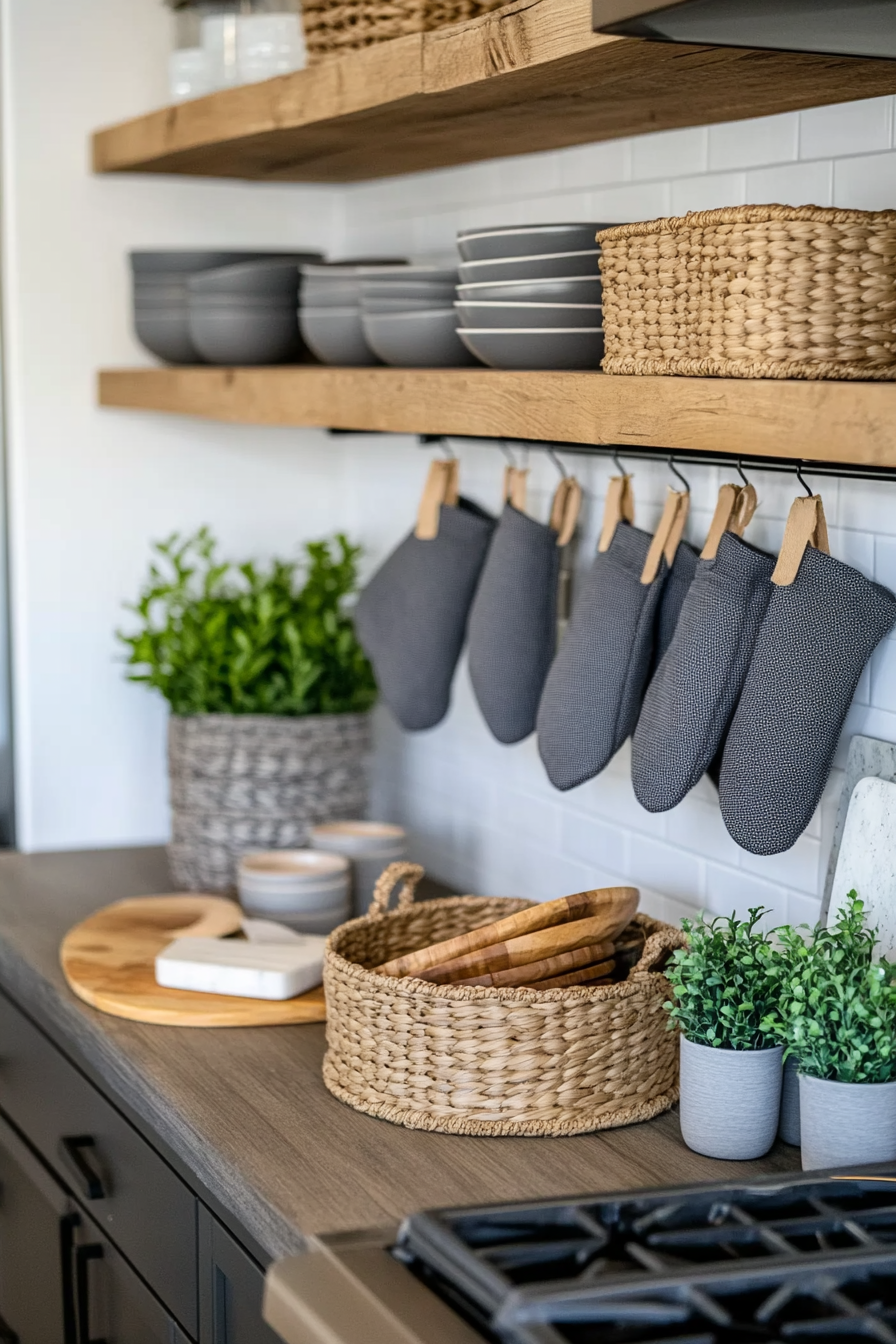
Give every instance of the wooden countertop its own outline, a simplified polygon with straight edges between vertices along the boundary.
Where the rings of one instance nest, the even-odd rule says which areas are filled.
[[[320,1077],[325,1035],[323,1026],[197,1030],[138,1025],[106,1016],[82,1004],[68,990],[58,964],[58,946],[65,931],[96,908],[120,898],[170,890],[167,868],[161,848],[28,856],[0,854],[0,986],[154,1136],[255,1240],[267,1255],[278,1257],[301,1249],[304,1235],[392,1224],[408,1212],[428,1207],[555,1196],[694,1181],[728,1179],[798,1169],[798,1151],[780,1144],[761,1162],[734,1164],[697,1157],[684,1146],[675,1112],[641,1125],[566,1139],[467,1138],[411,1131],[358,1114],[329,1096]]]

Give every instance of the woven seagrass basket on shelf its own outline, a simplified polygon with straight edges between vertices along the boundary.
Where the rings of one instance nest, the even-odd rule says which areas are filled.
[[[368,1114],[412,1128],[473,1135],[571,1135],[652,1119],[678,1100],[678,1041],[662,1008],[672,991],[661,969],[671,950],[685,944],[681,932],[641,914],[635,920],[646,936],[643,953],[625,981],[604,986],[541,990],[439,985],[409,977],[403,979],[375,974],[371,969],[392,958],[495,921],[532,904],[528,900],[459,896],[413,904],[415,888],[424,872],[417,864],[392,864],[379,879],[369,914],[343,925],[330,936],[324,958],[324,982],[327,1004],[327,1050],[322,1071],[326,1085],[337,1098]],[[396,911],[387,912],[390,893],[404,879]]]
[[[363,48],[399,37],[431,31],[477,17],[500,7],[507,0],[303,0],[302,15],[309,60],[313,62],[325,57]]]
[[[896,213],[769,205],[726,208],[616,227],[600,232],[605,350],[602,371],[614,374],[667,374],[761,378],[896,380]]]

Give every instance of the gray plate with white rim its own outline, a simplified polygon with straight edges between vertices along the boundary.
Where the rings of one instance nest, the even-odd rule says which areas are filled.
[[[460,284],[577,277],[590,273],[599,277],[600,249],[596,249],[563,253],[537,254],[521,257],[463,263],[459,267]]]
[[[579,276],[566,279],[522,280],[465,284],[457,286],[457,299],[462,301],[559,303],[568,304],[599,304],[602,300],[602,282],[599,276]]]
[[[499,227],[488,229],[470,229],[461,231],[457,237],[457,245],[463,262],[471,262],[549,253],[589,250],[596,246],[597,231],[613,226],[602,223],[579,222],[575,223],[552,223],[540,225]]]
[[[541,370],[598,370],[604,352],[604,334],[602,328],[482,329],[461,328],[457,333],[469,350],[490,367],[500,369]]]
[[[602,326],[602,305],[588,305],[521,303],[458,302],[454,305],[460,319],[460,325],[469,328],[524,328],[593,328]]]
[[[302,306],[299,310],[299,324],[302,335],[309,349],[325,364],[349,367],[363,367],[376,365],[381,362],[366,340],[362,325],[360,308],[325,308],[313,309]]]
[[[457,330],[457,318],[452,308],[400,314],[379,314],[365,313],[362,317],[364,332],[369,344],[386,363],[398,367],[464,367],[476,362],[459,338]]]

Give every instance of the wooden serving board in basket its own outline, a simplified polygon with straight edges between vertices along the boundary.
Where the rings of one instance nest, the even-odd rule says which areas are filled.
[[[154,957],[176,938],[188,936],[221,937],[235,933],[241,927],[242,913],[235,901],[194,892],[127,899],[105,907],[71,930],[63,940],[59,958],[68,984],[81,1000],[108,1014],[140,1022],[171,1026],[214,1027],[281,1025],[325,1020],[324,992],[322,986],[291,1000],[271,1001],[163,988],[155,982]]]

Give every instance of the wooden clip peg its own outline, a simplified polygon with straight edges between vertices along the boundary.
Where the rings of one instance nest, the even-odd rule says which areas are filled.
[[[549,524],[551,528],[557,532],[557,546],[566,547],[572,539],[577,525],[582,501],[582,488],[574,477],[568,475],[559,483],[553,499]]]
[[[597,549],[601,554],[609,549],[618,524],[624,521],[630,524],[634,522],[634,500],[630,475],[612,477],[609,482],[606,497],[602,529]]]
[[[688,512],[690,499],[689,492],[680,492],[669,488],[663,513],[649,548],[640,580],[642,584],[649,585],[655,580],[659,571],[661,559],[665,556],[667,564],[671,564],[682,536]]]
[[[796,579],[803,556],[808,546],[830,555],[827,526],[821,496],[799,496],[791,507],[778,560],[771,581],[779,586],[789,586]]]
[[[504,470],[504,491],[503,496],[504,502],[508,502],[520,512],[525,512],[527,501],[528,470],[507,465]]]
[[[415,534],[419,540],[432,540],[438,536],[440,511],[442,505],[456,505],[458,500],[458,459],[436,459],[431,462],[426,482],[419,506]]]
[[[758,507],[758,496],[753,485],[749,483],[745,486],[739,488],[738,493],[739,497],[727,529],[741,538]]]
[[[742,488],[727,482],[720,489],[715,511],[703,550],[700,558],[704,560],[715,559],[722,536],[731,528],[731,524],[736,515]]]

